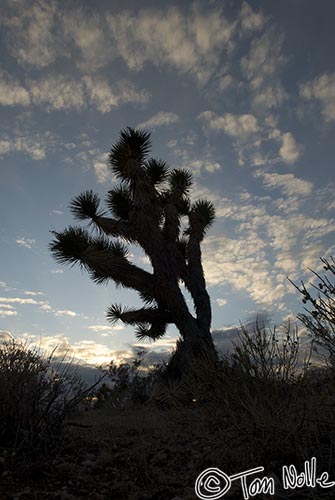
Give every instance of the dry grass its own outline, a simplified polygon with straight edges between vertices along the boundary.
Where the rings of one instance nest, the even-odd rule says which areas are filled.
[[[17,492],[22,493],[21,498],[55,498],[71,500],[77,498],[97,500],[117,499],[158,500],[195,500],[194,484],[198,475],[207,467],[218,467],[229,475],[258,466],[265,466],[265,475],[279,478],[282,466],[293,464],[302,471],[304,461],[316,456],[318,472],[328,471],[332,480],[335,476],[333,453],[335,442],[335,385],[332,371],[310,369],[298,370],[299,347],[291,334],[276,342],[276,335],[259,327],[254,333],[243,331],[238,346],[230,358],[223,359],[219,365],[211,365],[207,360],[199,361],[187,378],[177,383],[150,382],[151,392],[144,405],[131,400],[132,386],[126,392],[127,398],[120,398],[121,407],[108,404],[84,412],[79,416],[66,422],[61,450],[44,461],[44,468],[36,459],[24,462],[6,456],[3,465],[6,473],[0,488],[0,497],[5,498],[1,489],[14,497]],[[275,497],[257,496],[257,498],[296,499],[325,499],[334,497],[334,489],[324,490],[319,488],[284,491],[278,486]],[[238,484],[224,498],[242,498]],[[34,478],[34,470],[39,470],[39,476]],[[26,495],[23,489],[27,487],[31,489]],[[120,385],[116,385],[117,391],[120,396]]]
[[[0,345],[0,447],[7,447],[16,453],[20,451],[27,453],[39,453],[48,448],[55,446],[60,438],[64,419],[86,394],[83,384],[68,364],[67,370],[58,371],[57,367],[52,367],[53,355],[43,356],[37,351],[18,341],[14,340]]]

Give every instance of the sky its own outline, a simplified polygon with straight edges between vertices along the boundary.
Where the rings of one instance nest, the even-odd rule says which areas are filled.
[[[2,0],[0,7],[1,52],[0,69],[0,212],[0,329],[5,340],[10,335],[50,349],[57,344],[60,351],[71,350],[75,357],[92,364],[130,357],[138,345],[132,328],[107,323],[105,312],[113,302],[135,307],[141,303],[134,292],[94,284],[80,268],[61,267],[54,261],[48,247],[54,230],[60,231],[74,222],[68,208],[71,199],[90,188],[103,199],[115,182],[106,159],[121,130],[127,126],[144,128],[152,133],[152,156],[165,159],[173,168],[188,168],[194,176],[192,199],[207,198],[215,204],[217,219],[203,243],[203,262],[213,310],[213,329],[218,347],[223,348],[239,322],[248,322],[259,314],[278,324],[302,311],[301,298],[287,277],[298,283],[311,277],[309,269],[321,270],[320,258],[335,255],[334,149],[335,101],[334,19],[335,7],[333,0],[185,1],[124,1]],[[141,344],[155,360],[162,359],[173,348],[178,332],[172,329],[156,344]],[[148,269],[147,257],[136,248],[131,249],[133,262]]]

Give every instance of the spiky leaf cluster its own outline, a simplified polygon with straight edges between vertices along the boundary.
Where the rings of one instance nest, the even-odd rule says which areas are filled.
[[[151,158],[145,164],[145,168],[146,174],[151,184],[155,186],[162,183],[167,179],[168,175],[168,167],[165,161],[159,159]]]
[[[93,252],[103,254],[111,258],[117,259],[126,259],[128,254],[128,249],[125,245],[118,241],[111,241],[102,236],[94,237],[86,230],[82,228],[70,226],[61,233],[53,231],[55,238],[50,244],[50,249],[57,261],[62,264],[69,264],[73,265],[79,263],[84,265],[87,264],[88,250],[92,256]]]
[[[148,307],[137,309],[124,309],[118,305],[113,305],[108,309],[107,317],[112,323],[120,320],[127,324],[137,326],[136,334],[138,339],[148,338],[154,340],[164,336],[168,323],[176,323],[176,315],[170,304],[166,302],[164,290],[170,283],[183,281],[192,296],[197,314],[208,313],[209,303],[203,308],[201,301],[206,295],[201,261],[200,244],[208,228],[212,225],[215,215],[213,204],[205,199],[191,204],[189,195],[192,184],[192,173],[185,169],[170,169],[165,161],[155,158],[147,158],[151,146],[149,133],[128,127],[121,132],[119,140],[112,147],[108,158],[113,174],[122,182],[108,191],[106,198],[106,204],[110,217],[100,210],[100,198],[89,189],[73,199],[70,205],[71,212],[77,220],[90,220],[99,231],[99,236],[92,236],[86,229],[70,227],[60,233],[54,232],[55,239],[49,247],[59,263],[79,264],[87,269],[92,279],[99,284],[112,279],[116,284],[136,290]],[[148,273],[129,262],[127,249],[121,242],[140,244],[153,265],[153,273]],[[182,235],[183,217],[188,217],[188,226]],[[160,280],[165,276],[165,285]]]
[[[187,195],[192,185],[192,173],[185,169],[174,169],[169,176],[169,181],[171,192],[176,194],[180,197]]]
[[[90,236],[87,231],[79,227],[70,226],[61,233],[55,231],[51,233],[56,237],[50,244],[49,247],[56,261],[61,264],[69,264],[73,265],[81,261],[81,259],[89,245]]]
[[[150,137],[150,133],[140,130],[135,130],[129,127],[121,132],[119,141],[114,145],[112,147],[109,156],[109,161],[113,172],[118,179],[125,181],[133,180],[135,176],[143,173],[143,163],[145,160],[147,155],[151,148]]]
[[[94,194],[92,190],[87,190],[82,193],[73,199],[69,207],[75,219],[79,220],[94,219],[99,215],[99,210],[100,200],[97,194]]]
[[[166,323],[155,323],[151,324],[149,323],[147,324],[139,324],[135,331],[135,335],[138,341],[142,342],[143,341],[150,340],[155,341],[163,337],[166,333]]]
[[[190,224],[186,234],[192,234],[192,233],[202,240],[207,230],[212,226],[215,219],[215,210],[214,206],[211,201],[203,200],[197,200],[192,206],[189,213],[189,218]]]
[[[130,214],[132,209],[134,208],[131,197],[131,193],[128,187],[124,185],[119,185],[109,191],[106,198],[106,204],[109,209],[114,216],[119,219],[129,219]]]

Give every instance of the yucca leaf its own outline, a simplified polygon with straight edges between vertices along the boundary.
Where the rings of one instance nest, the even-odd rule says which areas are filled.
[[[108,192],[106,199],[106,204],[111,211],[117,218],[122,219],[128,219],[131,211],[133,208],[133,204],[131,198],[130,190],[125,186],[120,185],[114,188]]]
[[[122,180],[127,181],[134,179],[140,173],[139,169],[142,165],[147,155],[151,148],[150,133],[143,130],[136,130],[128,127],[121,132],[119,141],[112,146],[109,156],[109,161],[115,175]]]
[[[87,190],[82,193],[74,198],[70,204],[69,208],[74,216],[77,220],[93,219],[100,215],[98,212],[100,201],[98,195],[91,190]]]
[[[117,304],[113,304],[113,305],[109,307],[107,311],[106,316],[109,322],[111,322],[113,324],[122,319],[122,314],[123,314],[125,310],[121,305]]]
[[[148,160],[145,164],[146,170],[147,175],[152,185],[156,185],[162,182],[167,179],[168,173],[168,166],[166,162],[162,160],[153,158]]]
[[[185,197],[184,197],[179,200],[178,201],[177,206],[179,213],[181,216],[185,216],[189,214],[190,208],[190,202],[189,198]]]
[[[135,331],[135,335],[138,341],[142,341],[151,340],[155,341],[164,336],[166,332],[166,326],[168,326],[164,323],[158,323],[156,324],[152,324],[150,327],[150,324],[139,324],[139,325]]]
[[[215,219],[215,209],[213,203],[209,201],[205,200],[198,200],[192,205],[189,216],[191,226],[195,224],[199,226],[204,230],[212,225]]]
[[[107,315],[108,319],[112,322],[120,320],[129,325],[149,323],[151,324],[160,322],[162,324],[169,321],[170,317],[169,313],[156,307],[151,307],[149,308],[143,307],[139,309],[129,308],[122,308],[117,304],[111,306],[108,310]]]
[[[84,229],[77,227],[70,226],[62,232],[57,232],[53,231],[52,233],[55,237],[53,241],[48,245],[56,261],[62,264],[68,263],[72,265],[81,261],[83,255],[89,246],[91,241],[91,238],[88,232]]]
[[[177,246],[180,252],[185,259],[187,254],[187,249],[188,239],[184,237],[180,237],[177,243]]]
[[[98,250],[98,248],[109,253],[110,253],[111,257],[116,258],[121,258],[125,259],[127,258],[129,254],[128,247],[124,244],[118,241],[115,241],[111,242],[107,240],[104,238],[100,238],[94,241],[94,245],[96,244],[97,248]]]
[[[185,169],[174,169],[169,176],[169,183],[172,191],[177,193],[182,196],[188,194],[189,190],[192,185],[192,176],[191,172]]]

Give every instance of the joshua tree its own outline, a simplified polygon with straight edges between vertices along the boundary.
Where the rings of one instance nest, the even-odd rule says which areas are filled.
[[[214,222],[215,212],[212,203],[205,200],[190,202],[189,193],[192,183],[192,173],[183,169],[170,170],[165,162],[159,159],[147,158],[151,145],[149,132],[127,128],[121,132],[119,141],[112,146],[109,156],[109,165],[120,184],[109,191],[106,198],[106,205],[111,216],[99,208],[100,202],[98,196],[89,190],[74,198],[70,205],[71,212],[77,220],[90,220],[98,231],[97,235],[89,233],[86,229],[70,226],[62,232],[53,232],[55,238],[49,246],[57,261],[61,263],[79,264],[87,270],[94,281],[101,284],[111,279],[117,285],[136,290],[145,303],[143,307],[137,310],[114,304],[107,310],[107,319],[113,323],[120,320],[129,325],[136,325],[136,338],[157,340],[164,335],[168,324],[175,324],[181,335],[169,366],[175,376],[180,376],[188,369],[191,360],[203,354],[216,361],[216,354],[210,330],[211,322],[211,307],[204,277],[201,256],[201,243],[207,230]],[[147,272],[129,261],[126,243],[140,245],[150,260],[153,272]],[[182,282],[190,294],[194,305],[194,315],[190,312],[181,289]],[[183,231],[183,216],[187,222]]]

